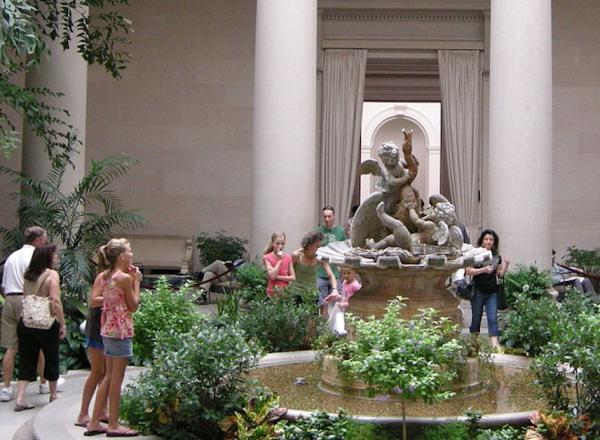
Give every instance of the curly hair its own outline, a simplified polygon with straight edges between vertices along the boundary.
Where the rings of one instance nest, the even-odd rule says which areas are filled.
[[[301,241],[301,247],[305,252],[308,248],[310,246],[318,241],[322,241],[323,239],[323,234],[320,232],[316,231],[312,231],[304,235]]]
[[[383,159],[383,157],[392,157],[396,159],[397,161],[399,158],[399,148],[391,141],[387,141],[382,144],[378,149],[378,153],[379,157]]]

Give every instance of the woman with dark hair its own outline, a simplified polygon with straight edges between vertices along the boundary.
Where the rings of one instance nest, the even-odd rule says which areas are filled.
[[[305,234],[301,241],[301,248],[292,253],[292,260],[296,276],[296,281],[303,283],[312,287],[316,287],[317,275],[317,269],[322,267],[325,272],[332,287],[332,293],[324,299],[327,304],[341,298],[341,294],[338,291],[337,281],[329,264],[316,258],[316,252],[321,245],[323,238],[323,233],[316,231]],[[328,308],[326,304],[322,309],[323,316],[327,316]]]
[[[101,333],[101,318],[103,297],[98,296],[93,303],[91,293],[88,302],[88,312],[86,320],[85,333],[85,346],[87,350],[87,355],[90,366],[90,373],[87,378],[82,391],[82,399],[79,414],[74,426],[86,427],[90,420],[89,411],[90,402],[96,389],[104,378],[106,362],[104,354],[104,348]],[[97,261],[98,259],[97,272],[99,274],[110,268],[105,260],[102,252],[98,250]],[[103,422],[108,422],[108,416],[105,410],[103,415],[99,418]]]
[[[470,328],[470,334],[479,334],[482,316],[484,307],[485,307],[488,325],[488,332],[492,346],[497,348],[499,335],[498,322],[498,298],[499,286],[498,279],[504,277],[510,263],[510,259],[505,258],[504,261],[498,252],[499,246],[499,238],[496,232],[491,229],[485,229],[481,234],[477,242],[478,246],[491,251],[493,260],[491,265],[480,267],[477,266],[466,268],[466,274],[472,277],[474,285],[474,295],[471,301],[472,315],[472,320]]]
[[[50,298],[50,313],[56,318],[49,329],[27,328],[21,318],[17,326],[19,361],[18,386],[15,411],[21,411],[30,409],[34,407],[25,401],[25,393],[28,383],[36,380],[37,375],[36,371],[40,349],[45,357],[44,376],[49,382],[50,394],[49,398],[50,402],[57,399],[57,381],[59,377],[59,339],[66,337],[66,328],[62,305],[60,298],[60,282],[58,273],[51,268],[57,263],[56,245],[46,244],[35,249],[29,266],[24,275],[23,297],[30,295]]]

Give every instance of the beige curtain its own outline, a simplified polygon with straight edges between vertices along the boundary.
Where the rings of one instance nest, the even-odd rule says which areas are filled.
[[[343,224],[350,210],[360,152],[360,138],[367,50],[326,50],[324,58],[322,124],[319,197],[320,207],[327,205],[335,206],[338,224]]]
[[[450,183],[451,199],[456,208],[459,221],[468,227],[472,240],[480,225],[480,205],[478,199],[480,187],[480,168],[482,129],[482,101],[481,90],[482,86],[481,55],[479,51],[455,50],[439,50],[439,67],[441,87],[443,137]]]

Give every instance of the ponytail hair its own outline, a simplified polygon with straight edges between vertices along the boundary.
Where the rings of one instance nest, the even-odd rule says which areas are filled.
[[[277,239],[277,238],[281,237],[285,240],[287,240],[287,238],[284,232],[274,232],[271,236],[271,240],[270,242],[265,249],[263,253],[263,255],[267,255],[273,251],[273,244]]]
[[[110,269],[111,270],[115,268],[119,256],[124,252],[125,252],[129,243],[127,239],[123,238],[117,239],[116,238],[108,241],[106,245],[101,246],[97,252],[98,264],[98,272]]]

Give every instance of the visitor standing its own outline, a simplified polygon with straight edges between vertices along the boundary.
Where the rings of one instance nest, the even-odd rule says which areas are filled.
[[[92,397],[98,386],[104,378],[106,369],[103,343],[101,333],[101,319],[103,299],[100,295],[93,300],[91,292],[88,301],[88,312],[86,320],[85,332],[85,345],[88,359],[90,363],[90,373],[87,378],[82,391],[82,399],[79,413],[75,426],[86,427],[90,420],[89,413],[89,408]],[[111,267],[109,265],[100,249],[97,253],[98,267],[98,275]],[[107,422],[108,416],[104,408],[100,421]],[[100,282],[101,278],[97,277],[94,284]]]
[[[296,279],[291,256],[283,252],[286,242],[286,235],[282,232],[276,232],[271,235],[271,240],[264,252],[263,261],[267,270],[268,277],[267,294],[271,298],[278,290],[283,290],[288,284]]]
[[[316,252],[321,245],[323,237],[322,233],[314,231],[304,235],[301,242],[301,248],[292,253],[292,260],[296,277],[296,281],[312,287],[316,287],[317,273],[318,269],[323,268],[328,277],[329,281],[333,287],[332,291],[336,292],[338,290],[337,281],[328,263],[317,259]]]
[[[30,264],[24,275],[23,294],[24,298],[30,295],[49,299],[50,310],[46,309],[46,315],[49,311],[52,316],[43,316],[43,314],[33,314],[34,322],[20,318],[17,326],[18,344],[18,352],[20,361],[15,412],[35,408],[25,401],[25,393],[28,383],[36,380],[37,375],[36,371],[40,351],[44,353],[45,359],[43,375],[49,382],[50,395],[49,400],[51,402],[57,399],[57,383],[59,376],[59,339],[66,337],[66,328],[62,304],[60,298],[60,282],[58,273],[52,269],[57,263],[56,245],[46,244],[35,248]],[[47,318],[48,327],[41,321]],[[42,303],[48,308],[48,302]]]
[[[2,310],[1,327],[1,344],[6,350],[2,359],[3,377],[3,386],[0,390],[0,401],[4,402],[11,401],[13,394],[11,380],[14,368],[15,359],[18,349],[17,325],[21,316],[24,279],[24,273],[29,266],[35,249],[47,243],[48,239],[46,231],[38,226],[30,226],[24,232],[24,244],[22,248],[12,253],[5,262],[2,280],[2,285],[6,300]],[[38,372],[40,372],[40,393],[45,394],[49,393],[49,387],[42,375],[44,359],[41,354],[39,357]],[[59,391],[64,379],[60,378],[59,384]]]
[[[133,355],[132,340],[134,334],[133,321],[133,313],[137,310],[140,300],[140,284],[142,276],[138,268],[132,265],[133,254],[129,242],[125,239],[112,239],[100,249],[101,257],[107,264],[108,268],[97,276],[93,286],[91,296],[93,306],[102,296],[101,332],[106,360],[106,371],[105,376],[97,391],[92,417],[88,424],[84,435],[88,436],[105,433],[109,436],[137,436],[137,432],[120,424],[119,415],[121,388],[128,359]],[[106,427],[100,424],[100,419],[105,409],[107,398],[109,407],[109,419]]]
[[[344,241],[346,238],[343,228],[335,224],[335,209],[331,206],[325,206],[322,210],[322,224],[318,227],[317,231],[323,233],[322,246],[326,246],[331,243],[337,241]],[[319,304],[322,316],[328,317],[328,297],[333,291],[334,287],[341,284],[340,279],[339,269],[335,267],[331,267],[332,271],[337,281],[336,286],[332,285],[324,268],[319,268],[317,272],[317,286],[319,293]]]
[[[336,302],[329,315],[328,322],[328,326],[332,333],[342,336],[346,334],[344,313],[348,308],[349,304],[349,300],[361,287],[361,285],[357,278],[356,273],[348,267],[344,267],[341,269],[342,279],[342,292],[341,297],[338,297],[339,301]]]
[[[481,234],[476,245],[492,252],[493,261],[491,265],[470,267],[466,268],[466,274],[472,277],[474,285],[474,295],[471,300],[472,318],[470,329],[470,334],[479,334],[484,306],[488,324],[488,332],[492,346],[497,348],[498,344],[499,329],[498,326],[498,315],[499,279],[503,278],[511,261],[505,257],[504,261],[499,253],[499,238],[496,232],[490,229],[486,229]]]

